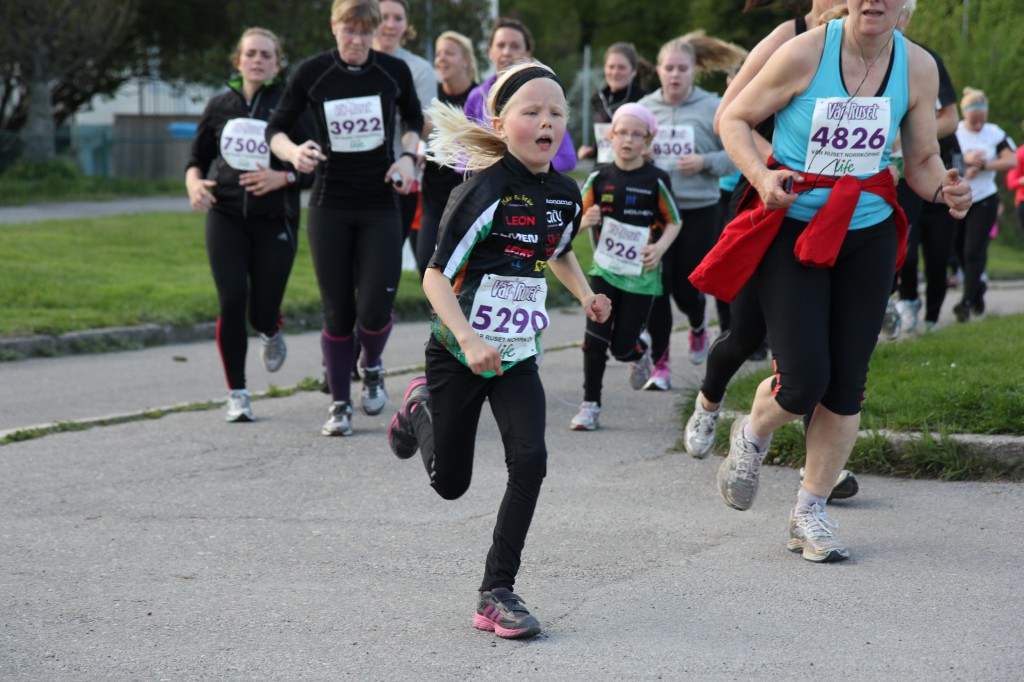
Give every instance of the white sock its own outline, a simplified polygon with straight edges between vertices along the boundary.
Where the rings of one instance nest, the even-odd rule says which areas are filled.
[[[765,452],[772,439],[771,434],[766,438],[762,438],[753,433],[751,428],[749,418],[744,425],[742,434],[745,440],[752,444],[757,448],[759,452]]]
[[[823,510],[826,508],[827,498],[818,496],[811,492],[801,485],[798,493],[797,500],[796,511],[808,511],[816,504]]]

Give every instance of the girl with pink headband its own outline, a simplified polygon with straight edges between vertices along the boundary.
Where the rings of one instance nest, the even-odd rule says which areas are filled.
[[[625,103],[614,112],[609,135],[615,156],[613,163],[598,167],[588,178],[582,190],[584,213],[580,229],[589,229],[595,259],[589,273],[593,292],[605,294],[612,302],[612,316],[603,321],[588,320],[583,344],[584,366],[584,398],[577,415],[570,421],[570,429],[591,432],[599,427],[602,385],[609,349],[616,360],[630,363],[629,379],[633,389],[641,390],[650,378],[653,367],[649,336],[644,332],[655,298],[662,294],[661,260],[680,231],[680,219],[667,172],[644,160],[643,155],[659,130],[656,119],[650,109],[635,103]]]

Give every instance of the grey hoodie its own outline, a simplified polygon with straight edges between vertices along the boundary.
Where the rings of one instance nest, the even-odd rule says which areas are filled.
[[[708,207],[717,203],[720,195],[718,178],[737,172],[736,168],[724,150],[721,140],[713,131],[713,120],[721,98],[695,85],[690,97],[680,105],[674,107],[665,102],[660,88],[638,101],[654,114],[660,128],[678,125],[691,125],[694,131],[695,152],[704,156],[704,167],[701,172],[687,177],[675,169],[669,170],[673,190],[680,210]]]

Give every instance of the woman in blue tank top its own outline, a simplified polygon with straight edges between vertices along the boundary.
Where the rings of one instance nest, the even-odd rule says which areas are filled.
[[[971,202],[970,189],[954,169],[947,172],[937,153],[934,107],[939,83],[935,62],[924,50],[905,40],[895,28],[904,0],[847,0],[848,16],[791,39],[783,45],[721,115],[720,131],[728,153],[758,194],[726,229],[720,242],[690,277],[699,288],[728,300],[749,278],[754,280],[764,310],[776,371],[758,387],[750,415],[736,421],[732,429],[729,454],[718,472],[718,489],[729,507],[748,510],[756,494],[759,470],[774,430],[807,414],[813,414],[808,428],[806,473],[789,524],[788,548],[815,562],[839,561],[850,556],[825,508],[828,495],[848,459],[857,435],[869,361],[881,326],[895,267],[906,251],[906,225],[887,166],[895,133],[901,132],[905,175],[912,189],[927,200],[946,203],[954,217],[963,216]],[[757,123],[775,114],[774,159],[767,163],[755,148],[752,130]]]

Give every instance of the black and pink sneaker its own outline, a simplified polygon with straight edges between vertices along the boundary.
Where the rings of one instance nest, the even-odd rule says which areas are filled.
[[[402,459],[407,459],[413,456],[418,448],[418,442],[411,418],[414,411],[421,409],[428,409],[427,402],[429,395],[426,385],[427,381],[425,377],[418,377],[409,383],[401,406],[390,422],[388,429],[388,439],[390,448],[396,456]]]
[[[499,637],[513,639],[526,639],[541,633],[541,628],[538,621],[528,610],[523,599],[506,588],[496,588],[492,590],[480,592],[479,601],[473,624],[477,629],[492,631]]]

